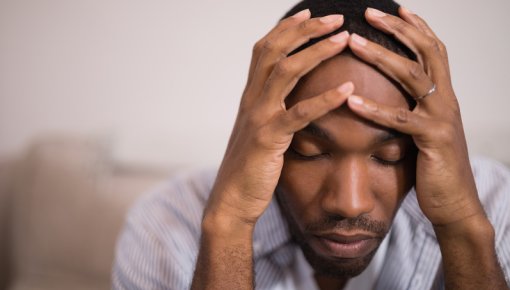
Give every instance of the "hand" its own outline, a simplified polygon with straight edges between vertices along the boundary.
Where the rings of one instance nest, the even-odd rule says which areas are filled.
[[[246,88],[243,94],[236,122],[221,166],[204,215],[204,221],[211,219],[222,219],[221,224],[229,226],[238,223],[248,224],[253,226],[269,204],[281,173],[284,153],[288,148],[295,132],[305,127],[312,121],[324,115],[341,105],[353,91],[352,82],[299,103],[287,109],[284,100],[300,78],[323,61],[338,54],[347,46],[349,34],[346,32],[335,35],[291,56],[287,55],[311,39],[327,34],[339,28],[343,23],[343,16],[335,15],[310,19],[310,12],[306,10],[283,20],[271,31],[255,45]]]
[[[474,218],[486,219],[479,199],[470,165],[458,102],[451,84],[447,54],[444,46],[423,19],[401,7],[400,12],[401,18],[385,14],[377,10],[367,9],[366,19],[372,26],[394,36],[416,54],[417,62],[410,60],[356,35],[351,36],[349,44],[353,52],[364,61],[374,65],[401,85],[418,103],[412,111],[407,108],[394,108],[385,106],[365,98],[354,96],[349,98],[349,107],[359,115],[378,124],[411,135],[419,151],[417,158],[416,185],[417,198],[422,211],[434,226],[444,226]],[[436,91],[431,90],[436,85]]]

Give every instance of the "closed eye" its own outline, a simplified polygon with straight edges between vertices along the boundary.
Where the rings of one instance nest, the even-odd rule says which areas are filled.
[[[401,164],[406,158],[405,154],[403,157],[402,157],[398,159],[386,159],[373,155],[372,154],[371,158],[381,165],[384,166],[396,166]]]
[[[322,153],[310,155],[305,154],[300,152],[291,146],[290,145],[288,152],[292,154],[295,158],[302,160],[312,161],[314,160],[318,160],[327,157],[331,154],[327,153]]]

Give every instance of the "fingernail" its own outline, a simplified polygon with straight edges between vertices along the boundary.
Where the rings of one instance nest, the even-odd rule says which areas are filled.
[[[366,46],[367,45],[367,41],[366,39],[362,37],[357,34],[352,34],[351,37],[353,41],[362,46]]]
[[[309,17],[311,14],[309,9],[304,9],[306,10],[303,10],[297,13],[292,16],[294,18],[300,18],[298,19],[302,18]]]
[[[335,14],[326,16],[320,18],[320,22],[327,24],[339,21],[342,19],[343,19],[343,15],[338,14]]]
[[[386,16],[386,13],[383,12],[379,10],[372,8],[367,8],[367,13],[372,16],[377,17],[382,17]]]
[[[347,95],[352,93],[354,89],[354,86],[352,82],[348,82],[344,84],[343,84],[337,89],[339,93],[343,95]]]
[[[348,39],[349,35],[348,31],[344,31],[342,32],[337,34],[330,37],[329,39],[331,42],[338,43],[342,43]]]
[[[357,96],[350,96],[348,100],[351,103],[357,105],[363,105],[363,99]]]

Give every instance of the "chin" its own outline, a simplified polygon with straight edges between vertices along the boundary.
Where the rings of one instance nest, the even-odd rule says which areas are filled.
[[[289,203],[285,202],[285,198],[278,186],[276,189],[276,195],[282,214],[286,220],[293,242],[300,246],[306,259],[314,271],[316,275],[326,276],[334,278],[351,278],[359,275],[368,267],[389,229],[388,223],[370,218],[369,216],[362,216],[354,218],[344,218],[337,216],[323,216],[314,221],[303,222],[303,225],[299,226],[298,219],[299,214],[293,214],[293,211],[288,207]]]
[[[364,256],[353,258],[341,258],[332,256],[330,257],[322,255],[305,241],[295,237],[294,238],[302,250],[304,255],[308,262],[315,272],[316,274],[335,278],[351,278],[359,275],[368,267],[377,250],[379,245],[373,250]]]

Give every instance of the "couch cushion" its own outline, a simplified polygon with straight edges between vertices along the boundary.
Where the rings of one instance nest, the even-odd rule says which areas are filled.
[[[14,159],[8,158],[1,158],[0,161],[0,289],[4,289],[7,287],[9,275],[9,251],[8,246],[9,239],[4,238],[8,236],[8,226],[10,222],[11,205],[12,181],[17,168],[16,167],[18,163]]]
[[[42,140],[32,147],[23,163],[23,174],[17,175],[13,213],[12,236],[14,269],[15,277],[11,289],[110,289],[110,272],[113,259],[116,238],[122,226],[126,210],[140,194],[164,179],[164,175],[160,173],[118,170],[111,161],[109,151],[100,142],[66,139]]]

